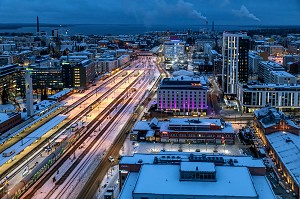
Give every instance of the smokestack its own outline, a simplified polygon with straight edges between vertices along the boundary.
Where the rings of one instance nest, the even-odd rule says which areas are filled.
[[[40,32],[39,25],[39,17],[37,15],[37,32]]]

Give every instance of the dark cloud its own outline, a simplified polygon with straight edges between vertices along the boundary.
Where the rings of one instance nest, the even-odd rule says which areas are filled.
[[[0,0],[0,15],[1,23],[35,22],[35,18],[38,14],[42,23],[78,23],[107,24],[111,23],[118,24],[144,24],[148,26],[156,24],[167,24],[171,25],[182,24],[188,24],[192,25],[199,24],[205,24],[206,19],[210,22],[215,20],[215,24],[224,25],[246,25],[251,24],[274,25],[300,25],[300,16],[299,12],[300,8],[300,0],[266,0],[204,0],[83,0],[45,0],[41,2],[41,0]]]

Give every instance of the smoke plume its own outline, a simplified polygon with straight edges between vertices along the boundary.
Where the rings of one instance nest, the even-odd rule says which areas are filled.
[[[242,5],[240,9],[238,10],[234,10],[234,9],[232,10],[235,15],[242,17],[246,17],[252,19],[256,21],[262,21],[258,18],[245,7],[247,6]]]

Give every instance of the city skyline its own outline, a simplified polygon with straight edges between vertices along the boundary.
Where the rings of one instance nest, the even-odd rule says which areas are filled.
[[[77,0],[73,1],[67,0],[62,2],[55,0],[41,4],[38,0],[32,0],[30,3],[16,0],[4,0],[0,2],[0,13],[1,23],[35,23],[35,16],[40,16],[40,23],[78,24],[88,23],[89,24],[142,24],[149,26],[158,24],[187,25],[205,25],[207,21],[210,25],[213,21],[217,25],[300,25],[299,16],[300,2],[296,0],[290,0],[287,4],[284,0],[269,1],[261,1],[255,0],[250,2],[245,0],[238,1],[232,0],[224,0],[220,1],[214,0],[205,1],[187,0],[179,0],[173,1],[169,0],[157,1],[159,0],[149,1],[127,0],[107,1],[109,0],[93,1],[89,0],[85,1],[81,1]]]

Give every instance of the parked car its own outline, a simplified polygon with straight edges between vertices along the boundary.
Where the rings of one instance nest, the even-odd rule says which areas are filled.
[[[113,157],[111,156],[109,156],[108,159],[110,162],[114,162],[115,161]]]

